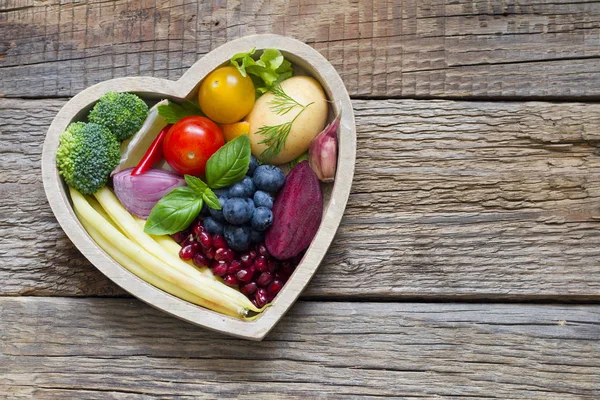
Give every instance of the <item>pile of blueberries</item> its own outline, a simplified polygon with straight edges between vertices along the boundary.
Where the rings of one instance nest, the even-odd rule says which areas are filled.
[[[265,231],[269,229],[273,222],[273,215],[271,210],[277,193],[285,183],[285,175],[281,169],[276,166],[264,164],[259,166],[257,159],[252,156],[249,168],[246,177],[242,180],[226,188],[214,190],[222,209],[218,210],[210,208],[205,211],[208,215],[204,220],[204,228],[211,234],[223,235],[229,247],[236,251],[246,251],[250,245],[263,242]]]

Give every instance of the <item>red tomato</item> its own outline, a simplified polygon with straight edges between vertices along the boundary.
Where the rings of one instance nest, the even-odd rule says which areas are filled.
[[[164,138],[163,147],[164,158],[172,168],[180,174],[199,175],[204,175],[207,162],[211,155],[224,145],[224,137],[219,127],[212,121],[206,117],[198,116],[191,116],[183,118],[173,125]]]

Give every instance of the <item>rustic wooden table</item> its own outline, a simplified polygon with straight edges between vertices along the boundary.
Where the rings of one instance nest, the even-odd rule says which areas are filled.
[[[437,0],[297,2],[271,1],[252,2],[116,1],[1,0],[0,13],[0,397],[53,399],[222,398],[297,398],[440,397],[580,399],[600,397],[600,104],[594,103],[600,96],[600,1],[497,1]],[[236,340],[178,321],[128,296],[84,259],[60,229],[45,199],[40,174],[40,154],[45,132],[59,108],[81,89],[112,77],[142,75],[175,79],[208,51],[233,38],[264,31],[294,36],[316,48],[336,66],[353,98],[358,134],[356,177],[344,219],[329,254],[301,299],[263,343]]]

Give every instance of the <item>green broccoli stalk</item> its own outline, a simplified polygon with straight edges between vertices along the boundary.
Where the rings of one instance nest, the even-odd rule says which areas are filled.
[[[102,125],[109,129],[116,137],[120,141],[126,140],[140,129],[148,114],[148,107],[146,103],[136,95],[129,93],[106,92],[99,100],[89,114],[88,118],[90,122]]]
[[[65,180],[67,184],[86,194],[93,194],[106,185],[110,173],[118,164],[120,160],[120,144],[115,137],[106,127],[93,123],[74,122],[70,124],[60,137],[60,143],[56,153],[57,166],[60,174]]]

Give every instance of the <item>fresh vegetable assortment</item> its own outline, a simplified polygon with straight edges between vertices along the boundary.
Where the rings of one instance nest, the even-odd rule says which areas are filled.
[[[72,122],[62,134],[56,156],[58,171],[68,186],[76,215],[95,242],[126,269],[156,287],[189,302],[238,318],[251,318],[262,311],[281,291],[318,231],[323,211],[323,198],[320,182],[332,182],[336,176],[338,115],[326,128],[329,112],[328,100],[321,85],[312,77],[295,75],[293,66],[278,49],[251,50],[231,56],[230,63],[211,72],[199,83],[197,97],[179,103],[166,99],[151,107],[136,94],[109,92],[99,99],[87,116],[87,122]]]

